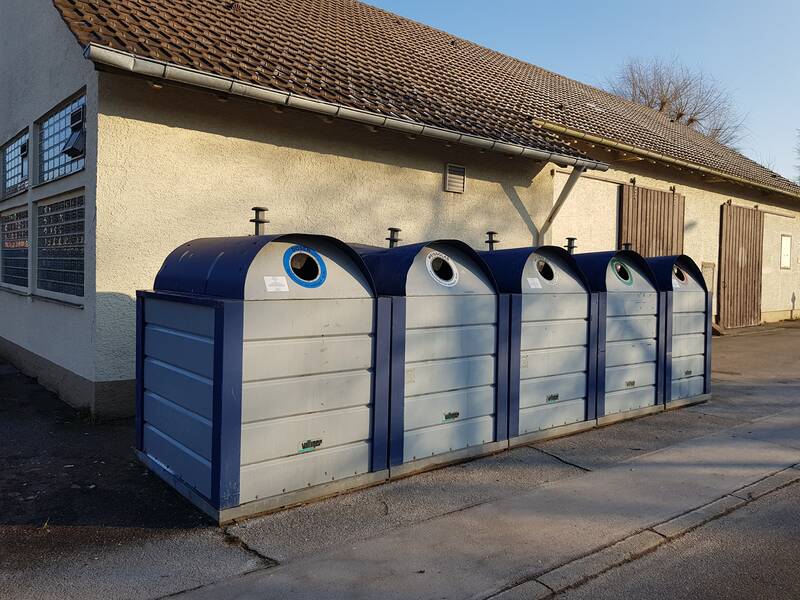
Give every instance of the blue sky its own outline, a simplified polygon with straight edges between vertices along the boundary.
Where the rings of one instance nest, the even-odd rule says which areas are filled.
[[[800,125],[800,3],[796,0],[674,0],[670,2],[582,0],[568,2],[524,0],[365,0],[370,3],[589,84],[600,85],[629,57],[676,57],[688,66],[702,69],[731,91],[736,109],[745,116],[745,136],[739,147],[745,154],[792,179],[798,177],[796,147]]]

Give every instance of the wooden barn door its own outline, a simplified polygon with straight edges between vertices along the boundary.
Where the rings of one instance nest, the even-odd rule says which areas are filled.
[[[683,250],[684,234],[684,217],[685,197],[677,193],[648,189],[626,184],[622,186],[620,202],[618,243],[620,249],[629,243],[631,248],[644,256],[659,256],[681,254]]]
[[[761,320],[762,265],[764,213],[758,210],[737,206],[728,203],[721,206],[720,268],[719,273],[719,321],[722,328],[733,328],[757,325]]]

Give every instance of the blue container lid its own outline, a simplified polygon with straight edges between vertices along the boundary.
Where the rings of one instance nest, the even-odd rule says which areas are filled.
[[[690,274],[694,278],[704,291],[708,292],[707,286],[701,271],[693,259],[686,255],[680,255],[666,256],[647,258],[646,260],[654,274],[656,278],[659,291],[673,291],[673,273],[676,266]]]
[[[467,255],[486,276],[496,292],[498,288],[492,272],[477,251],[464,242],[450,239],[442,239],[400,246],[393,248],[384,248],[366,245],[352,244],[352,249],[360,255],[370,272],[376,287],[376,294],[390,296],[406,296],[406,290],[407,276],[417,255],[426,247],[433,245],[446,246],[450,245]]]
[[[264,247],[274,241],[289,241],[307,238],[312,244],[314,239],[323,240],[339,247],[350,257],[364,275],[374,294],[375,286],[371,275],[360,255],[349,245],[333,237],[313,234],[282,234],[272,235],[208,238],[197,239],[183,244],[174,250],[165,260],[155,279],[154,287],[156,291],[232,299],[244,299],[245,282],[252,262]]]
[[[640,269],[654,287],[659,290],[655,275],[645,259],[638,253],[631,250],[584,253],[572,255],[584,274],[592,292],[607,292],[606,285],[607,269],[612,260],[619,258],[627,260]]]
[[[491,270],[501,293],[521,293],[523,273],[528,260],[531,255],[536,253],[544,257],[557,257],[562,260],[573,269],[575,274],[588,289],[589,283],[579,265],[575,260],[574,256],[560,246],[546,246],[515,248],[490,251],[484,251],[478,252]]]

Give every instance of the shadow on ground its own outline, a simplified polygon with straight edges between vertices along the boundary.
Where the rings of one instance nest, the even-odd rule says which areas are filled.
[[[87,416],[74,410],[37,384],[35,380],[10,369],[3,369],[7,374],[0,376],[0,525],[94,526],[133,528],[188,528],[208,525],[203,515],[149,472],[136,460],[133,452],[134,428],[132,419],[92,425]]]

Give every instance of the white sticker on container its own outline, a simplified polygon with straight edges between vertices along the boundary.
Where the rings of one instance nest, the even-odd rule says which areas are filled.
[[[542,289],[542,287],[541,283],[539,279],[535,277],[528,277],[527,280],[530,288],[535,289]]]
[[[282,276],[265,276],[264,279],[266,290],[268,292],[288,292],[289,288],[288,283],[286,277]]]

